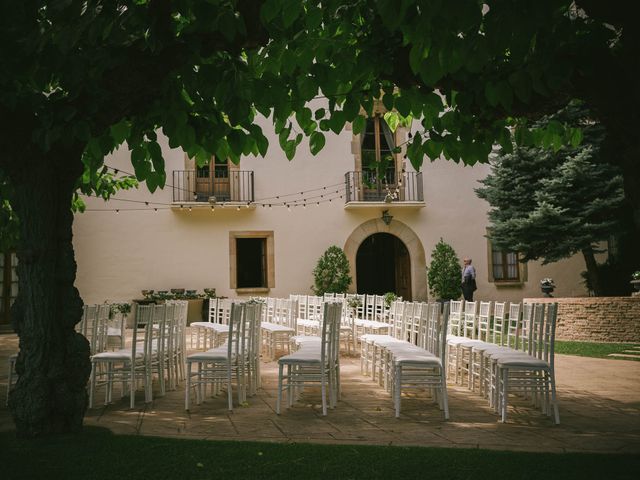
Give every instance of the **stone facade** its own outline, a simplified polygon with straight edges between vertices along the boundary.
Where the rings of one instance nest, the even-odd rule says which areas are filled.
[[[541,303],[558,302],[558,322],[556,330],[556,338],[560,340],[570,340],[604,342],[621,342],[625,343],[640,342],[640,297],[588,297],[566,298],[525,298],[524,301],[528,303]]]

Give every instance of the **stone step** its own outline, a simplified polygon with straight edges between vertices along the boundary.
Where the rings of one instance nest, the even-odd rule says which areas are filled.
[[[629,354],[617,353],[613,353],[615,354],[611,354],[607,355],[610,357],[623,358],[637,359],[640,359],[640,354],[635,355]]]

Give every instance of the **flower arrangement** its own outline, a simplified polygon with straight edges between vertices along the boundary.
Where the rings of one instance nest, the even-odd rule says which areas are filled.
[[[390,308],[392,302],[396,301],[398,297],[397,296],[394,292],[388,292],[384,294],[384,302],[386,309]]]
[[[113,303],[109,305],[111,306],[110,307],[109,318],[113,318],[114,315],[119,313],[123,315],[124,316],[128,315],[131,311],[132,307],[131,304],[127,303]]]
[[[555,287],[555,284],[553,279],[548,277],[547,278],[543,278],[540,282],[541,286],[544,287]]]
[[[362,306],[362,302],[360,298],[356,296],[356,297],[349,298],[347,301],[347,306],[351,309],[356,309]]]

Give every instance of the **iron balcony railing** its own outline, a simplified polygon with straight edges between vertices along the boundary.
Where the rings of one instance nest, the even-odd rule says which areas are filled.
[[[228,202],[249,203],[254,201],[254,182],[253,171],[238,171],[225,169],[214,169],[211,175],[209,169],[197,170],[173,171],[173,202],[198,202],[221,203]]]
[[[424,202],[422,172],[405,172],[398,174],[395,169],[391,168],[381,172],[374,169],[361,171],[350,171],[345,174],[346,203],[353,202]]]

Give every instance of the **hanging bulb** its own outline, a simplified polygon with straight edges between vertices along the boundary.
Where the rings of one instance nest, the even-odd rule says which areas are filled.
[[[237,206],[236,210],[239,211],[240,211],[240,206]]]
[[[119,214],[119,209],[116,209],[115,212],[117,214]]]
[[[214,213],[215,211],[215,207],[213,206],[211,206],[211,212]]]
[[[154,208],[155,213],[159,212],[158,211],[158,208]]]
[[[190,206],[189,205],[188,211],[191,212],[192,211],[192,207]]]
[[[287,206],[287,210],[290,212],[291,212],[291,208],[290,205],[285,205]]]

